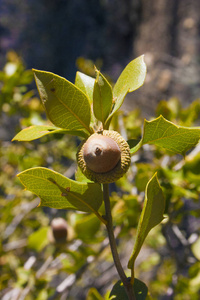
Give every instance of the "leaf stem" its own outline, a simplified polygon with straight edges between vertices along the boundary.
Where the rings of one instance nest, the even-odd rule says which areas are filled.
[[[98,217],[100,221],[104,223],[104,225],[107,225],[107,220],[104,219],[97,211],[93,211],[97,217]]]
[[[103,193],[104,201],[106,216],[107,223],[106,226],[108,234],[110,246],[113,258],[115,265],[116,268],[120,278],[123,283],[125,289],[129,300],[136,300],[133,288],[122,267],[119,257],[118,253],[115,239],[113,230],[113,226],[111,210],[110,204],[109,191],[109,185],[107,184],[103,184]]]
[[[134,266],[131,270],[131,277],[130,282],[133,286],[135,277],[134,270]]]

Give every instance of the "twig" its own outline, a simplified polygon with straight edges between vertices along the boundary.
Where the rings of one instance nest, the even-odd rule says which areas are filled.
[[[106,226],[108,234],[110,245],[113,258],[117,271],[123,283],[125,289],[128,296],[129,300],[136,300],[133,288],[129,280],[126,276],[122,267],[119,257],[118,253],[115,239],[113,230],[113,226],[112,219],[110,203],[109,192],[109,185],[107,184],[103,184],[103,190],[104,202],[106,214],[106,218],[107,222]]]
[[[3,246],[3,250],[6,252],[17,249],[25,247],[27,244],[27,239],[23,239],[21,240],[13,241],[8,243],[4,245]]]
[[[36,273],[36,278],[40,278],[44,272],[48,269],[49,265],[52,263],[53,259],[52,255],[51,257],[50,255],[41,267]]]

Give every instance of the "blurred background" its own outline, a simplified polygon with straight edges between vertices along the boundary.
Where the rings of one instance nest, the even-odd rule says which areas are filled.
[[[107,77],[111,83],[116,81],[124,67],[133,59],[145,53],[147,68],[145,84],[134,93],[128,94],[122,107],[124,114],[119,112],[113,120],[112,126],[127,138],[140,139],[144,118],[157,117],[161,114],[170,121],[183,126],[199,126],[200,116],[200,0],[74,0],[0,0],[0,241],[0,300],[50,300],[57,299],[104,300],[118,276],[112,262],[105,229],[95,216],[75,213],[70,211],[38,207],[39,199],[24,189],[15,175],[31,167],[48,167],[74,180],[76,168],[76,150],[80,140],[72,136],[53,134],[32,142],[10,142],[16,133],[27,126],[48,124],[35,85],[31,68],[53,72],[73,82],[77,70],[94,77],[94,63]],[[151,231],[136,264],[136,276],[147,284],[153,300],[200,300],[200,237],[200,206],[199,202],[200,186],[200,154],[198,145],[183,161],[182,156],[173,154],[166,150],[146,145],[133,157],[133,163],[127,176],[112,185],[112,201],[114,221],[121,261],[125,269],[133,246],[137,225],[143,204],[145,186],[154,173],[158,171],[158,178],[166,196],[166,221]],[[56,240],[57,224],[62,224],[63,241]]]
[[[154,104],[163,99],[167,99],[173,96],[178,97],[186,104],[199,97],[200,93],[200,2],[195,0],[158,0],[95,0],[78,0],[74,1],[70,0],[34,1],[0,0],[0,65],[2,66],[5,60],[5,55],[8,50],[13,49],[22,57],[27,67],[51,71],[73,81],[77,68],[83,68],[84,59],[92,60],[96,64],[109,76],[115,81],[126,64],[135,57],[145,54],[145,58],[148,68],[147,78],[144,87],[131,96],[131,102],[126,101],[127,106],[142,105],[144,113],[152,113]]]

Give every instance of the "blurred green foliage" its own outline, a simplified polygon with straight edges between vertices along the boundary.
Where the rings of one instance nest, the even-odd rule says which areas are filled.
[[[0,254],[0,266],[1,270],[0,285],[0,299],[13,299],[20,295],[22,299],[32,300],[61,299],[85,299],[108,299],[107,291],[112,283],[117,277],[112,268],[109,246],[105,239],[106,235],[105,229],[94,215],[69,211],[37,207],[39,200],[28,191],[24,191],[16,176],[19,172],[31,167],[44,166],[59,172],[70,178],[74,178],[76,169],[75,156],[77,146],[79,142],[78,138],[61,134],[42,137],[42,144],[36,141],[20,143],[15,142],[1,141],[0,156],[0,235],[1,239]],[[200,262],[199,251],[200,208],[199,204],[200,184],[200,154],[199,145],[184,157],[151,145],[145,145],[132,158],[132,164],[128,174],[112,186],[113,190],[111,197],[113,218],[120,251],[125,257],[130,254],[127,249],[133,246],[129,241],[136,234],[136,228],[143,205],[145,185],[156,171],[166,197],[166,219],[158,226],[151,231],[145,243],[144,248],[136,261],[136,277],[141,278],[148,286],[152,299],[163,299],[166,295],[176,300],[198,300],[200,295]],[[33,78],[31,71],[26,70],[21,60],[13,52],[8,54],[8,61],[0,75],[1,92],[0,97],[0,106],[3,112],[12,122],[12,115],[20,115],[19,127],[35,124],[49,124],[44,117],[41,105],[30,85]],[[200,106],[200,101],[196,100],[188,108],[182,108],[179,99],[173,98],[168,101],[161,101],[156,109],[156,116],[162,115],[170,121],[183,126],[199,126]],[[138,109],[125,115],[120,112],[113,118],[111,126],[120,132],[124,132],[128,138],[140,139],[143,116]],[[67,220],[68,232],[67,243],[56,243],[52,238],[51,220],[58,216]],[[90,289],[93,276],[92,284],[94,288]],[[108,278],[105,283],[104,276]]]
[[[31,70],[26,70],[23,61],[15,52],[11,51],[7,55],[7,62],[4,67],[2,71],[0,71],[0,87],[1,91],[0,96],[0,105],[1,113],[9,114],[9,116],[20,113],[20,117],[25,117],[36,114],[42,111],[42,107],[39,99],[35,96],[35,92],[31,88],[30,84],[32,83],[33,79],[33,74]]]

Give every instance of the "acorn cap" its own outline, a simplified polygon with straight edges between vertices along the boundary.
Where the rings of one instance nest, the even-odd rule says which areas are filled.
[[[131,158],[129,145],[127,143],[124,139],[118,132],[109,130],[104,130],[101,132],[92,134],[88,139],[81,143],[78,150],[77,155],[77,159],[78,165],[85,176],[92,181],[100,183],[110,183],[114,182],[123,176],[127,172],[130,165]]]

